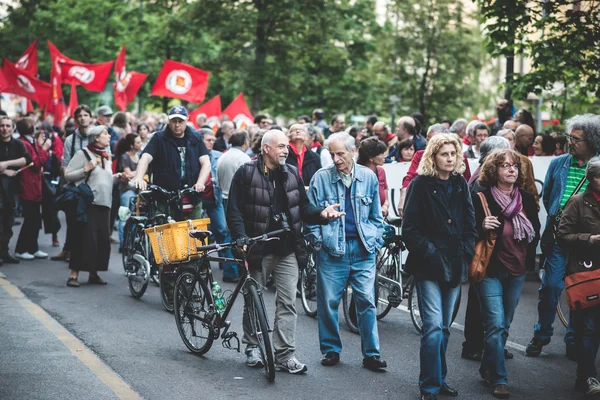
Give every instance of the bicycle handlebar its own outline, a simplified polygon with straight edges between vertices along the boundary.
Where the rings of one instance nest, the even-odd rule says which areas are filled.
[[[219,244],[217,243],[209,245],[196,247],[198,252],[207,252],[216,250],[220,250],[233,247],[242,247],[245,245],[249,245],[253,244],[257,242],[266,241],[280,234],[291,231],[287,228],[285,229],[281,229],[266,233],[252,238],[244,237],[232,242]]]

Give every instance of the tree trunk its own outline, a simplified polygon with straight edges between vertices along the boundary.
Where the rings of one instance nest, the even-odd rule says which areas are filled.
[[[266,9],[264,1],[256,0],[255,3],[258,13],[256,30],[255,45],[255,61],[253,79],[251,86],[253,89],[251,112],[256,115],[259,112],[260,108],[262,93],[262,86],[264,83],[265,69],[267,53],[268,38],[267,29],[268,29],[267,22]]]

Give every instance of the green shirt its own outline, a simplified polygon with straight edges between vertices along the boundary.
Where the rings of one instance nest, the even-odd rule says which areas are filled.
[[[560,204],[559,209],[562,210],[568,200],[573,194],[574,190],[576,189],[580,182],[585,175],[587,164],[586,162],[583,166],[580,166],[575,158],[573,157],[568,173],[566,185]],[[582,187],[578,193],[583,193],[587,187],[588,181],[585,181]]]

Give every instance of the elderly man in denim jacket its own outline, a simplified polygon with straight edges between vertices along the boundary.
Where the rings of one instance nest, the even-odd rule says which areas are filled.
[[[374,284],[376,276],[375,258],[378,251],[382,246],[383,222],[378,191],[378,181],[376,176],[371,170],[356,163],[353,159],[356,150],[354,138],[346,133],[335,133],[328,138],[328,146],[335,166],[319,169],[311,180],[308,195],[311,203],[316,207],[339,206],[339,211],[346,214],[343,218],[330,220],[327,225],[309,226],[310,238],[319,249],[318,256],[317,301],[320,348],[324,357],[321,362],[323,366],[332,366],[338,363],[342,347],[338,322],[338,309],[343,290],[347,282],[351,284],[356,305],[363,357],[363,366],[372,370],[387,368],[386,362],[380,358],[380,353],[374,294]]]

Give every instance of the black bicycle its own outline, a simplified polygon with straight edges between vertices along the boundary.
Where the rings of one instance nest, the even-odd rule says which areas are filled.
[[[306,314],[310,317],[315,318],[317,315],[317,274],[316,251],[313,246],[307,243],[308,257],[307,267],[300,271],[300,287],[301,303]]]
[[[185,271],[180,274],[175,285],[174,299],[175,319],[178,330],[185,345],[192,353],[200,355],[209,351],[214,341],[221,338],[223,347],[240,351],[240,342],[236,332],[230,330],[231,323],[227,318],[238,295],[242,291],[244,298],[244,310],[249,320],[253,336],[257,341],[261,359],[268,380],[273,381],[275,377],[274,357],[269,334],[272,331],[269,326],[267,314],[263,299],[261,284],[250,276],[244,246],[248,249],[256,243],[279,239],[276,236],[289,231],[288,227],[255,237],[224,244],[214,244],[197,247],[198,252],[204,252],[194,271]],[[233,292],[224,301],[225,305],[224,310],[216,306],[210,288],[214,282],[209,261],[222,262],[234,262],[239,265],[242,273],[241,278]],[[235,248],[242,259],[235,259],[211,256],[210,254],[227,248]],[[207,231],[190,231],[190,236],[203,241],[211,234]],[[232,347],[232,340],[236,343]]]

